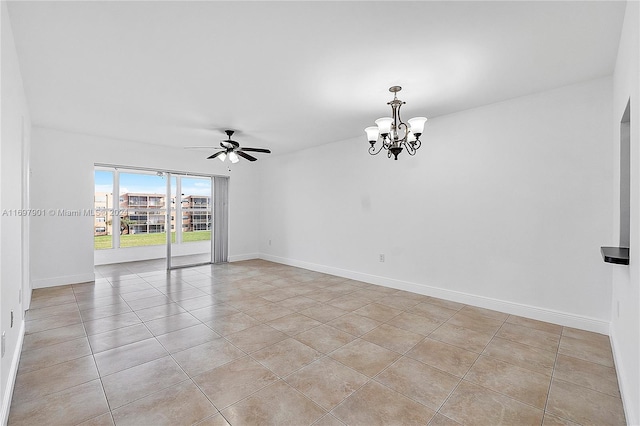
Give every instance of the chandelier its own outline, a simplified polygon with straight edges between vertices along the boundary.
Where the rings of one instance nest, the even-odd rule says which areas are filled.
[[[368,150],[370,155],[376,155],[385,149],[389,159],[393,155],[395,161],[404,148],[412,157],[421,146],[419,138],[423,132],[427,117],[417,117],[409,119],[406,125],[400,117],[400,108],[405,103],[397,98],[397,93],[401,90],[401,86],[392,86],[388,90],[394,94],[394,99],[387,103],[392,109],[392,118],[387,117],[381,118],[375,121],[377,126],[373,126],[365,128],[368,140],[371,145]],[[381,138],[381,145],[376,149],[376,144],[379,138]]]

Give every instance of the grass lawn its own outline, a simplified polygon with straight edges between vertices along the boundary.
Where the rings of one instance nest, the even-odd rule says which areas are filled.
[[[166,244],[166,233],[154,233],[150,234],[143,234],[121,235],[120,238],[120,248],[156,245],[162,245]],[[203,241],[211,239],[211,231],[195,231],[193,232],[185,232],[182,234],[183,242]],[[112,248],[112,238],[109,234],[104,236],[94,236],[94,249],[108,249]],[[172,232],[172,242],[175,242],[175,232]]]

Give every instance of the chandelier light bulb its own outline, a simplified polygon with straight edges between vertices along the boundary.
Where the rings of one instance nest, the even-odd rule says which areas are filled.
[[[429,120],[425,117],[416,117],[408,120],[408,123],[410,127],[411,133],[412,133],[416,135],[421,135],[423,132],[425,123]]]
[[[377,141],[379,134],[379,130],[377,126],[366,127],[365,130],[369,142],[374,143]]]
[[[384,117],[375,121],[379,131],[379,134],[383,136],[383,137],[389,134],[391,130],[391,126],[393,121],[393,119],[388,117]]]

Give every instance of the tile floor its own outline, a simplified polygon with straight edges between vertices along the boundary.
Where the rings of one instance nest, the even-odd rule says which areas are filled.
[[[96,282],[36,290],[27,317],[25,338],[10,412],[9,425],[183,425],[410,425],[472,425],[624,425],[625,421],[608,337],[434,298],[258,260],[235,263],[178,270],[167,274],[163,262],[153,261],[98,267]]]

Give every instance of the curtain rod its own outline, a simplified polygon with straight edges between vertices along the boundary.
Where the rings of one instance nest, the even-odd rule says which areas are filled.
[[[229,178],[229,176],[212,174],[201,173],[197,173],[181,171],[164,169],[160,169],[144,167],[131,166],[119,165],[103,163],[94,163],[94,167],[101,167],[117,169],[136,170],[141,171],[169,173],[173,175],[208,177]]]

